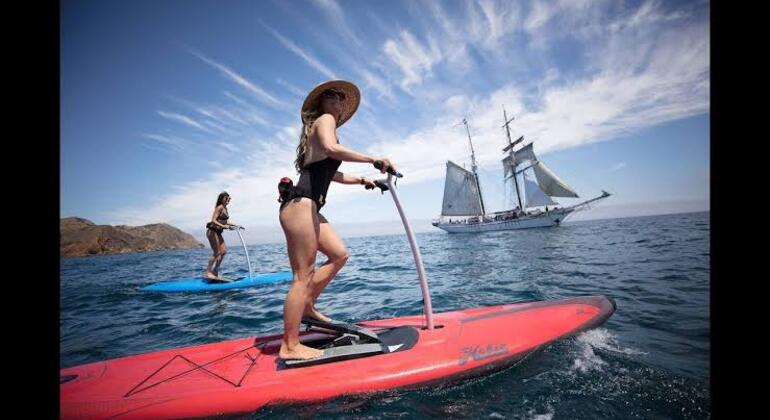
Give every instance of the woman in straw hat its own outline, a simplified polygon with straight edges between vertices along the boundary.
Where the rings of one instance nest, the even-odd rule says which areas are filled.
[[[293,281],[284,305],[284,334],[279,354],[282,359],[307,359],[320,356],[323,351],[299,344],[299,331],[301,319],[307,317],[329,322],[329,318],[320,313],[314,306],[319,295],[348,259],[346,247],[325,218],[319,211],[326,201],[326,195],[330,182],[362,185],[368,189],[376,187],[368,178],[354,176],[337,171],[342,161],[371,163],[381,161],[383,174],[388,167],[396,168],[388,158],[370,156],[353,150],[340,144],[335,131],[356,112],[360,99],[360,92],[354,84],[339,79],[320,84],[308,94],[301,109],[302,131],[297,151],[295,166],[300,175],[297,185],[289,187],[282,193],[279,219],[287,241],[287,249],[293,274]],[[315,258],[319,250],[329,258],[319,269],[315,270]]]

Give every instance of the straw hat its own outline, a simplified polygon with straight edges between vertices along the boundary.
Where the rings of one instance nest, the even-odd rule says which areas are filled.
[[[342,80],[331,80],[320,84],[313,89],[307,96],[301,108],[301,113],[318,106],[321,94],[328,90],[332,90],[344,96],[341,105],[342,110],[337,123],[338,128],[353,116],[359,106],[360,100],[360,91],[353,83]]]

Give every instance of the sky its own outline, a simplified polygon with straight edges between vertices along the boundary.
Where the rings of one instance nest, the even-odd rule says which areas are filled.
[[[73,1],[61,3],[60,62],[60,216],[82,217],[99,224],[169,223],[205,242],[205,228],[219,191],[229,191],[231,222],[244,225],[247,244],[283,241],[278,219],[277,182],[283,175],[298,179],[293,166],[300,129],[299,110],[306,94],[316,85],[330,79],[346,79],[358,85],[363,97],[356,115],[338,130],[340,142],[368,155],[389,157],[405,176],[398,182],[399,196],[416,231],[439,231],[429,223],[440,214],[447,159],[470,168],[470,151],[463,118],[468,120],[487,211],[509,209],[514,197],[503,182],[502,149],[506,144],[502,107],[512,120],[511,135],[533,145],[538,157],[581,196],[577,199],[555,199],[566,206],[608,191],[614,195],[573,218],[581,220],[709,210],[710,4],[703,1],[579,1],[408,0],[116,1]],[[403,232],[392,198],[356,186],[332,184],[323,213],[343,237]],[[339,171],[376,178],[380,173],[367,164],[345,162]]]

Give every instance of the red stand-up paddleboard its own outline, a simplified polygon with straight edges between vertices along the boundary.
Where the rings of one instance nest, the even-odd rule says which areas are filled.
[[[578,297],[560,300],[511,304],[433,314],[419,251],[389,177],[387,185],[381,184],[383,190],[390,189],[404,223],[416,262],[424,296],[425,316],[414,316],[349,324],[337,322],[329,324],[303,319],[309,329],[300,336],[303,343],[324,350],[323,357],[307,361],[283,361],[278,358],[281,336],[255,337],[131,356],[63,369],[60,376],[60,406],[62,418],[108,418],[131,419],[185,418],[252,412],[266,405],[316,401],[347,395],[418,386],[463,379],[484,374],[512,365],[531,352],[555,340],[603,324],[615,311],[615,302],[603,296]]]

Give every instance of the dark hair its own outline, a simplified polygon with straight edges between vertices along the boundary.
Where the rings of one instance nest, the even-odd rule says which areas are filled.
[[[229,195],[228,193],[223,191],[219,194],[216,202],[215,207],[221,205],[219,204],[223,204],[225,197],[229,197]]]

